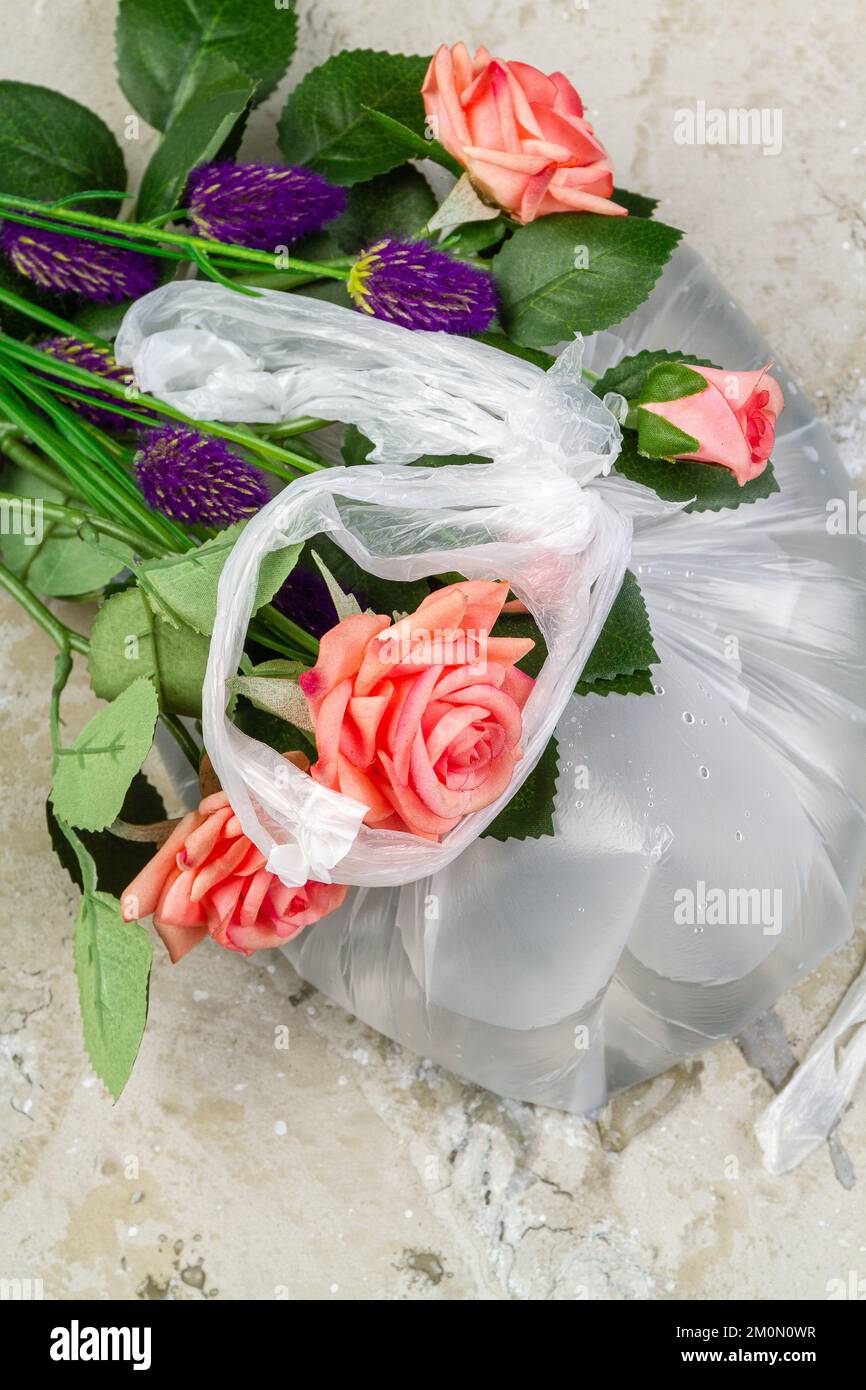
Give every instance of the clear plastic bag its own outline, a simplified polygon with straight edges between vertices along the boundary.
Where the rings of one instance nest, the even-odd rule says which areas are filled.
[[[660,655],[656,696],[567,699],[556,726],[560,764],[553,837],[524,841],[475,840],[454,863],[418,882],[351,892],[344,906],[284,948],[302,976],[383,1033],[497,1093],[586,1113],[611,1094],[739,1032],[851,933],[851,909],[866,863],[866,588],[862,537],[828,534],[826,502],[848,496],[851,484],[826,432],[778,365],[786,402],[773,459],[782,492],[732,512],[643,516],[641,495],[602,475],[581,480],[634,528],[630,565],[638,573]],[[739,369],[762,365],[773,354],[695,253],[679,248],[650,299],[627,323],[588,342],[587,365],[598,371],[643,347],[678,348]],[[788,1167],[825,1134],[851,1091],[865,1051],[847,1041],[862,1014],[862,978],[815,1047],[821,1063],[796,1075],[769,1113],[760,1138],[775,1169]],[[707,888],[780,890],[779,921],[716,927],[674,920],[674,894]],[[524,364],[508,364],[500,418],[507,416],[514,373],[524,382]],[[449,453],[461,445],[441,438],[424,448]],[[535,465],[529,438],[523,468],[534,485]],[[461,447],[480,454],[479,438],[467,436]]]
[[[374,442],[378,466],[328,469],[291,483],[247,524],[223,571],[203,698],[204,743],[246,833],[268,857],[268,868],[292,885],[314,878],[370,887],[402,884],[441,871],[473,842],[529,775],[547,744],[619,589],[629,556],[633,512],[662,513],[668,510],[648,491],[617,479],[604,493],[592,484],[611,468],[621,444],[618,420],[580,378],[581,342],[574,343],[549,371],[480,343],[439,333],[416,333],[331,305],[273,292],[254,300],[206,282],[175,282],[140,300],[127,315],[117,345],[118,360],[133,366],[140,387],[200,418],[261,420],[306,415],[356,423]],[[362,825],[366,806],[312,781],[234,725],[226,716],[227,680],[237,672],[260,566],[265,554],[325,532],[366,570],[386,579],[407,581],[442,572],[507,581],[538,621],[549,652],[523,713],[522,758],[506,791],[486,808],[468,815],[439,842]],[[493,462],[424,468],[404,467],[424,453],[477,454]]]

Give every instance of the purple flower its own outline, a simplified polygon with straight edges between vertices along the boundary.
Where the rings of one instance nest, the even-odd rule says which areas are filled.
[[[367,313],[416,329],[468,334],[485,331],[495,315],[497,306],[494,284],[489,274],[434,248],[426,242],[400,242],[383,239],[362,252],[351,268],[347,288],[357,307]]]
[[[274,607],[304,629],[313,637],[320,638],[336,624],[336,612],[325,582],[321,575],[296,565],[272,600]],[[349,591],[364,606],[365,601],[361,595],[354,591]]]
[[[253,514],[268,500],[268,492],[260,473],[217,437],[203,435],[185,426],[166,425],[147,432],[135,460],[136,473],[146,500],[152,508],[175,520],[187,523],[197,522],[221,529]]]
[[[140,297],[156,287],[160,274],[158,262],[147,256],[109,243],[84,239],[76,236],[6,221],[0,227],[0,248],[7,256],[18,273],[44,288],[80,296],[102,302],[119,302]]]
[[[85,342],[70,336],[55,336],[41,341],[36,345],[40,350],[61,362],[70,364],[126,386],[133,380],[129,369],[119,366],[108,348]],[[90,405],[70,397],[68,404],[82,416],[93,423],[113,432],[122,432],[130,428],[130,422],[121,415],[101,408],[98,404]],[[122,404],[117,398],[94,389],[73,383],[75,387],[94,401]],[[51,377],[54,382],[58,382],[58,377]]]
[[[321,176],[309,170],[278,165],[211,163],[192,170],[187,191],[190,220],[199,235],[218,241],[240,244],[254,249],[271,250],[319,230],[343,211],[346,205],[346,191],[331,184]]]

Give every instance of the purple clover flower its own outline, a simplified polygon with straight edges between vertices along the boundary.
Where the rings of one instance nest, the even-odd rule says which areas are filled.
[[[336,612],[326,584],[321,575],[296,565],[272,600],[273,606],[317,639],[334,627],[337,620]],[[365,599],[356,591],[349,591],[364,607]]]
[[[434,248],[424,241],[402,242],[384,239],[364,250],[351,268],[347,288],[357,307],[365,312],[413,329],[468,334],[482,332],[488,328],[498,309],[493,278],[487,273]]]
[[[132,381],[131,372],[117,363],[110,349],[80,340],[70,336],[55,336],[43,340],[36,344],[39,349],[57,360],[89,371],[125,386]],[[92,406],[73,398],[68,399],[69,406],[90,422],[112,432],[122,432],[130,428],[130,423],[126,418],[114,412],[100,408],[96,402],[103,401],[109,404],[121,403],[109,394],[76,384],[76,388],[95,402]]]
[[[347,192],[310,170],[285,166],[248,163],[238,164],[217,162],[200,166],[190,174],[187,192],[190,219],[198,235],[215,240],[268,251],[317,231],[343,211],[346,205]]]
[[[185,426],[166,425],[147,432],[135,460],[136,473],[145,498],[152,508],[177,521],[223,528],[252,515],[267,502],[269,495],[261,474],[217,437],[203,435]]]
[[[160,273],[158,263],[150,257],[106,242],[83,239],[77,236],[8,221],[0,224],[0,247],[19,274],[44,288],[107,303],[139,298],[156,287]]]

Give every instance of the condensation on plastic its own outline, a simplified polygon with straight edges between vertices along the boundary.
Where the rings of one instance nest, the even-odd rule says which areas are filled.
[[[273,291],[254,300],[206,282],[174,282],[141,299],[128,313],[118,340],[117,360],[133,366],[139,386],[200,419],[283,419],[302,414],[356,423],[374,442],[377,466],[326,469],[291,483],[247,524],[223,571],[203,697],[204,744],[245,831],[267,857],[268,868],[292,886],[313,878],[367,887],[401,884],[442,871],[475,840],[531,772],[551,736],[620,587],[629,555],[633,513],[666,513],[652,493],[619,480],[603,493],[591,484],[610,468],[620,448],[620,427],[612,411],[593,394],[580,375],[581,342],[574,342],[549,371],[472,340],[409,331],[343,308]],[[452,570],[470,577],[505,578],[538,620],[549,653],[523,712],[522,756],[508,789],[488,807],[465,817],[440,843],[362,825],[366,806],[316,783],[236,727],[226,714],[227,680],[238,671],[261,562],[268,553],[324,532],[372,574],[402,582]],[[425,453],[484,456],[493,462],[410,469],[405,464]]]
[[[352,891],[344,906],[284,948],[301,975],[366,1022],[424,1056],[504,1095],[583,1113],[597,1109],[610,1093],[646,1079],[744,1028],[851,933],[850,911],[866,861],[866,590],[862,539],[827,534],[826,502],[848,496],[851,483],[825,431],[777,364],[787,401],[773,457],[782,492],[735,511],[636,519],[631,564],[639,573],[660,657],[656,697],[588,697],[569,701],[556,726],[560,757],[554,836],[525,842],[478,839],[454,864],[418,883]],[[587,365],[597,371],[645,347],[674,347],[738,368],[758,367],[773,354],[694,252],[680,248],[647,303],[614,333],[599,334],[588,345]],[[852,1031],[866,1012],[866,977],[861,977],[801,1069],[771,1107],[760,1133],[771,1167],[782,1172],[825,1136],[852,1088],[864,1054]],[[782,892],[780,922],[722,927],[675,922],[674,893],[702,884],[729,890],[763,888]],[[613,477],[590,485],[617,506]]]

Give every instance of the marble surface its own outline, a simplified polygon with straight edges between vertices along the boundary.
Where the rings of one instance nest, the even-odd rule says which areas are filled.
[[[302,983],[282,957],[263,953],[248,961],[205,947],[175,970],[158,954],[151,991],[151,1018],[136,1071],[119,1105],[112,1106],[83,1058],[70,953],[76,893],[48,850],[43,808],[48,772],[49,643],[6,601],[0,603],[0,700],[6,733],[0,749],[3,914],[0,923],[0,1277],[42,1279],[45,1297],[340,1299],[826,1298],[833,1281],[866,1276],[866,1083],[832,1139],[792,1174],[774,1179],[764,1171],[751,1126],[826,1020],[866,954],[861,901],[858,932],[745,1037],[616,1099],[597,1122],[501,1100],[448,1075],[369,1030]],[[411,10],[393,0],[345,0],[302,1],[300,44],[291,79],[347,44],[422,52],[458,36],[569,74],[583,93],[624,185],[661,196],[661,216],[683,227],[783,356],[830,426],[855,479],[863,472],[866,395],[864,384],[864,96],[859,59],[862,36],[854,0],[771,0],[759,20],[748,1],[660,0],[545,4],[506,0],[433,0]],[[1,30],[15,37],[0,52],[0,76],[52,85],[97,108],[120,135],[129,107],[112,80],[114,0],[64,0],[62,11],[48,0],[0,0]],[[673,141],[674,112],[701,99],[709,106],[782,109],[784,143],[774,158],[753,147],[679,146]],[[274,153],[273,127],[287,83],[256,114],[244,150],[254,158]],[[65,702],[69,736],[93,708],[80,670]],[[124,146],[131,169],[140,170],[155,143],[147,129]],[[288,1050],[274,1045],[288,1028]]]

